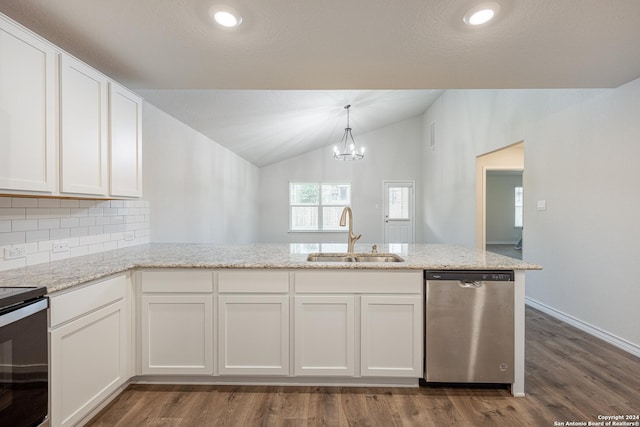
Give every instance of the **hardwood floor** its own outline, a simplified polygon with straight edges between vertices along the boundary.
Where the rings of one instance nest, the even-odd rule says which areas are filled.
[[[380,388],[232,386],[142,385],[130,385],[119,397],[87,424],[92,426],[390,426],[552,426],[570,422],[598,423],[598,415],[640,415],[640,359],[527,306],[526,313],[526,398],[513,398],[505,388],[434,386],[415,388]]]

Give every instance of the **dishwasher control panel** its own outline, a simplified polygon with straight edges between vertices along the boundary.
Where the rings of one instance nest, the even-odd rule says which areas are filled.
[[[482,281],[514,281],[514,275],[513,271],[487,271],[469,270],[467,271],[424,271],[425,280],[458,280],[465,281],[463,280]]]

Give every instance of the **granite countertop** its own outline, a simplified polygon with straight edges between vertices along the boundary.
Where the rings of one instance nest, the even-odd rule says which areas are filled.
[[[134,268],[197,268],[284,269],[427,270],[453,270],[457,269],[480,270],[538,270],[542,268],[538,265],[480,250],[458,246],[435,244],[418,244],[378,245],[378,253],[395,253],[404,258],[406,262],[374,263],[309,262],[305,260],[309,253],[322,252],[346,252],[346,244],[266,244],[220,245],[153,243],[25,267],[0,272],[0,286],[44,286],[52,293]],[[371,246],[362,244],[355,247],[355,252],[371,252]]]

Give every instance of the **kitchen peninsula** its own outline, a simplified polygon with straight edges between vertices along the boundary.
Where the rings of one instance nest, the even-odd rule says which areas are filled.
[[[537,265],[475,249],[445,245],[379,245],[378,252],[399,254],[402,262],[307,262],[308,253],[346,252],[346,244],[256,244],[225,246],[190,244],[148,244],[1,272],[2,286],[45,286],[50,297],[51,425],[70,425],[89,418],[131,382],[172,382],[238,384],[316,384],[417,386],[423,372],[424,270],[485,270],[514,272],[514,381],[510,387],[515,396],[524,396],[524,271],[540,269]],[[371,245],[357,244],[355,253],[371,253]]]
[[[0,279],[4,286],[45,286],[50,294],[114,274],[137,268],[198,268],[221,269],[293,269],[408,270],[540,270],[542,266],[472,248],[440,244],[416,244],[378,245],[378,251],[399,254],[405,262],[393,263],[311,263],[306,260],[309,253],[320,252],[346,252],[346,244],[262,244],[228,245],[153,243],[146,245],[141,245],[0,272]],[[371,246],[364,244],[356,244],[356,252],[371,252]]]

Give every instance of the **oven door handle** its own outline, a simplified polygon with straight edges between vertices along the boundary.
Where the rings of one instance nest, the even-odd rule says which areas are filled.
[[[34,303],[31,303],[13,311],[11,311],[0,316],[0,328],[23,319],[36,313],[48,308],[48,299],[43,299]]]

